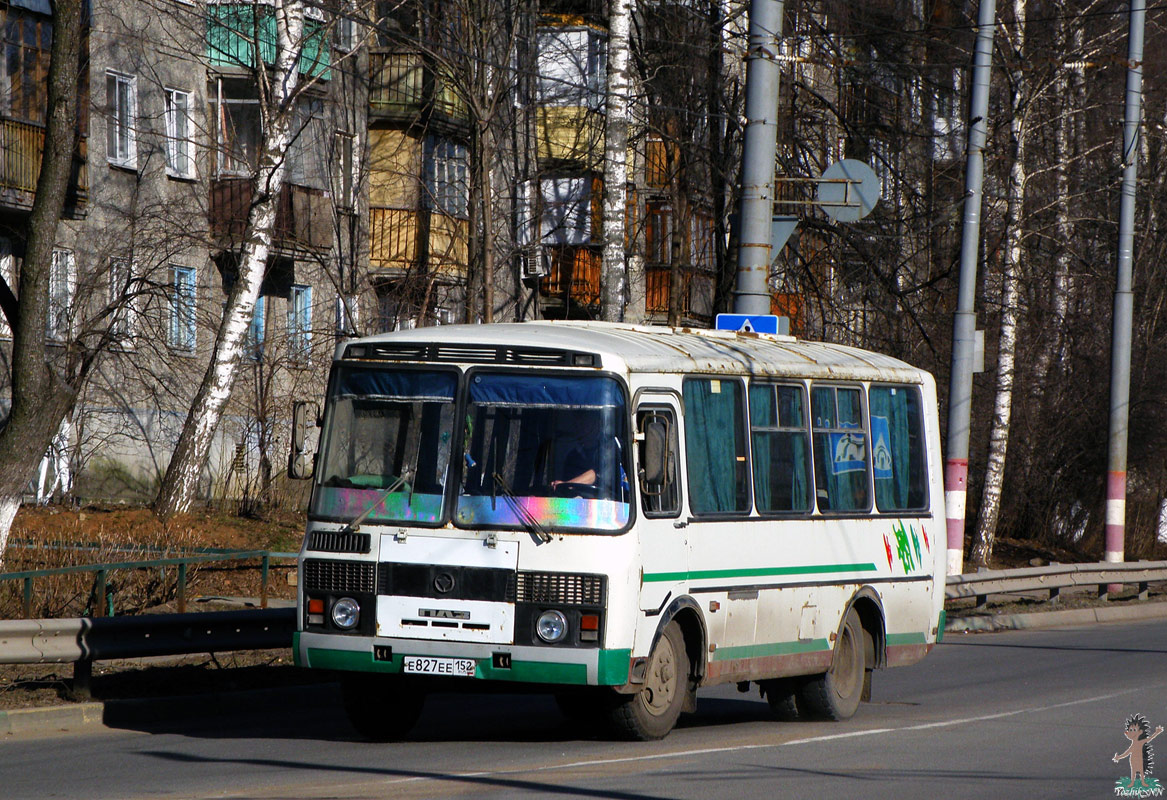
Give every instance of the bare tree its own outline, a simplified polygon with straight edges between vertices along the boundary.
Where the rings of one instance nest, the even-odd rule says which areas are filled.
[[[82,69],[83,29],[83,2],[79,0],[56,0],[53,9],[54,30],[48,84],[48,106],[44,148],[35,199],[29,219],[26,251],[16,300],[6,283],[0,293],[0,302],[13,334],[12,377],[12,405],[0,435],[0,523],[0,564],[25,485],[71,407],[95,355],[78,346],[62,356],[50,351],[45,335],[50,313],[49,291],[56,231],[65,206],[77,146],[79,79]]]

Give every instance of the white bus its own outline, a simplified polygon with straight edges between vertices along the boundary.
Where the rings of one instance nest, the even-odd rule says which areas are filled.
[[[297,664],[342,672],[345,708],[358,731],[375,740],[401,736],[417,721],[427,692],[496,684],[553,692],[568,715],[604,715],[619,735],[636,739],[663,738],[696,702],[696,688],[729,682],[758,685],[777,716],[846,719],[869,694],[871,670],[917,662],[934,646],[943,629],[945,527],[935,385],[931,375],[892,358],[848,347],[759,334],[572,322],[536,322],[416,329],[343,342],[337,346],[323,411],[306,536],[299,561]],[[304,448],[302,424],[292,448]]]

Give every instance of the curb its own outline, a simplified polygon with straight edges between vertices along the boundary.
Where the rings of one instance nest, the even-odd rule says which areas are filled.
[[[42,735],[59,733],[103,724],[104,706],[102,702],[87,702],[74,705],[0,711],[0,735]]]
[[[1126,622],[1167,618],[1167,602],[1160,601],[1125,607],[1096,607],[1055,611],[950,619],[945,628],[945,633],[989,632],[1026,629],[1031,630],[1109,622]]]

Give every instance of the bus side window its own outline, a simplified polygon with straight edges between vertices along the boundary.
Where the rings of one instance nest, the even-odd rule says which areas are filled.
[[[643,511],[646,517],[674,517],[680,513],[680,485],[678,473],[678,449],[676,420],[672,409],[660,407],[639,410],[638,416],[638,430],[642,435],[638,444],[639,480],[642,498]]]
[[[801,385],[751,382],[748,394],[749,398],[755,504],[759,514],[810,512],[813,507],[809,440],[804,389]]]
[[[862,392],[859,388],[815,385],[811,393],[815,483],[819,512],[868,512],[871,507],[867,434],[864,426],[861,400]]]

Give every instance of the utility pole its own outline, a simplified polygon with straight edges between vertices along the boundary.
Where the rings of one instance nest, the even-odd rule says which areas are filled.
[[[1142,66],[1145,20],[1145,0],[1132,0],[1130,7],[1128,58],[1122,152],[1123,164],[1118,238],[1117,277],[1114,297],[1109,436],[1105,533],[1105,562],[1122,562],[1124,558],[1125,514],[1128,442],[1130,365],[1133,321],[1132,272],[1135,204],[1142,98]]]
[[[979,8],[970,104],[958,301],[954,319],[952,364],[950,385],[945,484],[948,554],[947,571],[951,576],[963,572],[963,549],[967,488],[972,380],[976,333],[975,306],[976,277],[980,248],[980,224],[984,170],[983,152],[987,136],[987,120],[993,39],[996,25],[995,0],[982,0]]]
[[[749,11],[749,43],[747,56],[745,113],[747,118],[743,142],[739,245],[734,310],[737,314],[766,315],[770,313],[769,273],[771,261],[779,76],[778,55],[784,15],[784,0],[751,0]]]

